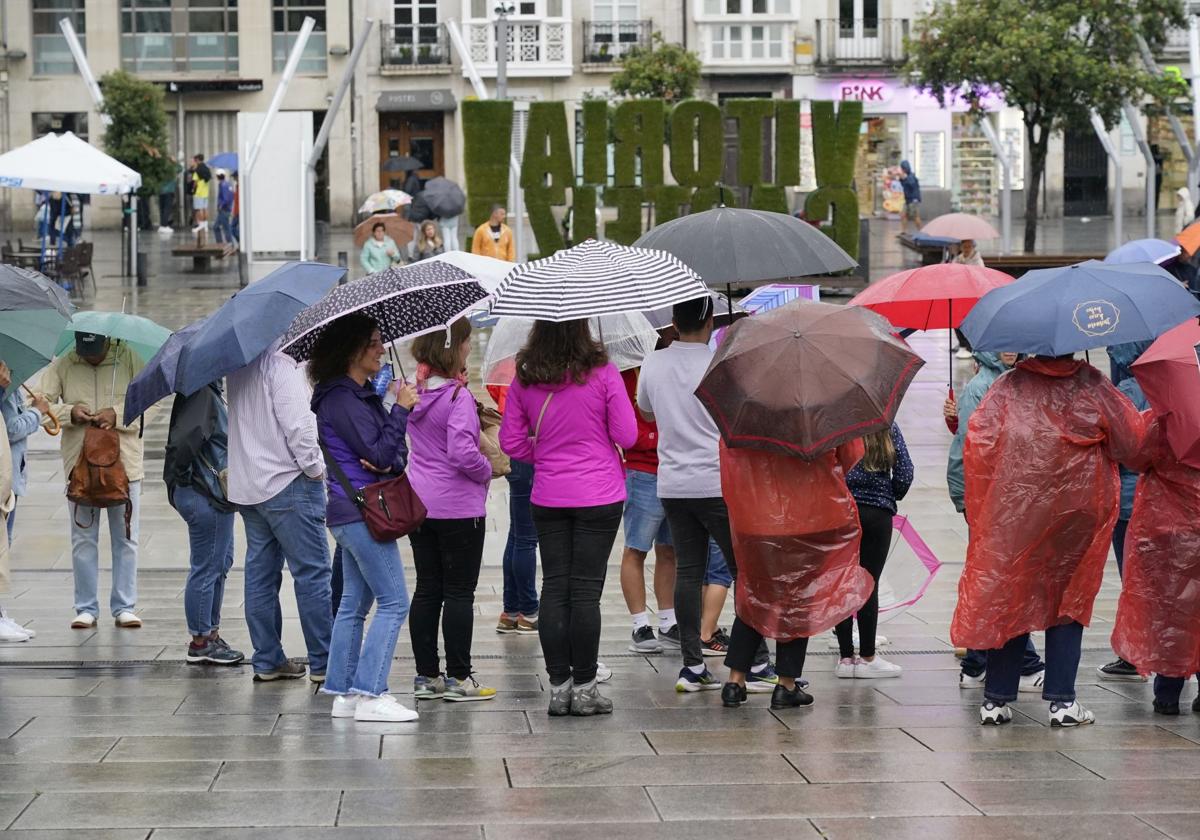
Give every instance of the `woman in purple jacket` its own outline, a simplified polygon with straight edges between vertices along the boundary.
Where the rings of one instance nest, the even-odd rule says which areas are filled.
[[[474,597],[480,571],[485,535],[486,499],[492,472],[489,461],[479,449],[480,427],[475,399],[465,384],[466,361],[470,348],[471,325],[461,318],[448,329],[416,338],[411,351],[418,364],[417,378],[420,401],[410,416],[408,430],[411,442],[410,482],[427,509],[427,520],[410,537],[418,577],[412,603],[410,633],[417,668],[413,696],[424,699],[442,698],[447,701],[477,701],[493,699],[496,689],[481,686],[472,675],[471,655],[474,615]],[[446,651],[446,674],[441,675],[438,651],[439,617]]]
[[[620,374],[608,360],[604,347],[592,337],[587,320],[560,323],[536,321],[527,343],[516,359],[517,376],[508,395],[500,435],[501,448],[512,458],[535,464],[531,506],[541,549],[543,578],[539,634],[551,686],[549,714],[582,716],[611,713],[612,703],[597,691],[596,674],[601,620],[599,602],[626,495],[624,469],[617,447],[631,447],[638,437],[635,416]]]
[[[332,323],[319,338],[309,365],[309,375],[315,386],[311,407],[317,418],[320,441],[325,450],[328,493],[326,521],[343,553],[344,586],[332,633],[326,683],[321,691],[336,695],[331,716],[362,721],[400,722],[416,720],[418,714],[402,705],[389,694],[387,680],[399,631],[408,611],[408,599],[399,551],[395,541],[377,542],[370,533],[355,503],[346,494],[330,463],[335,463],[356,490],[406,469],[405,434],[409,411],[418,400],[412,387],[395,383],[396,404],[389,410],[371,386],[371,379],[380,371],[384,348],[376,322],[361,314],[349,314]],[[363,627],[373,602],[377,611],[363,643]]]

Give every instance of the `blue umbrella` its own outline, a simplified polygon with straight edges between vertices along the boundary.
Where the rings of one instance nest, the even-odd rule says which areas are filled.
[[[319,301],[346,273],[346,269],[315,262],[289,262],[237,293],[217,310],[183,348],[179,359],[174,390],[187,396],[251,362],[287,331],[296,315]]]
[[[1064,267],[1031,271],[1011,284],[986,293],[967,316],[961,328],[976,350],[1057,356],[1124,343],[1151,340],[1188,319],[1200,316],[1200,303],[1164,269],[1148,263],[1107,265],[1094,260]]]
[[[1102,261],[1106,264],[1123,264],[1139,262],[1148,262],[1156,264],[1162,264],[1178,257],[1182,251],[1178,243],[1157,239],[1151,239],[1147,238],[1130,241],[1111,251]]]
[[[206,162],[211,169],[221,168],[230,171],[238,171],[238,156],[236,152],[224,152],[209,158]]]
[[[127,424],[174,391],[180,352],[192,336],[207,322],[208,318],[202,318],[173,333],[128,385],[123,415]]]

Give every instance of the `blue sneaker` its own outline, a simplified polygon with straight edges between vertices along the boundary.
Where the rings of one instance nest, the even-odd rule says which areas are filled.
[[[707,668],[700,674],[694,673],[689,667],[685,666],[681,670],[675,686],[678,693],[689,693],[712,690],[720,690],[723,686]]]
[[[746,677],[746,692],[751,693],[771,693],[779,683],[779,678],[772,664],[768,663],[759,672],[751,671]]]

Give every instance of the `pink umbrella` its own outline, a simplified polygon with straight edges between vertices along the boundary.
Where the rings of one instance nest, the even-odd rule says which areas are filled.
[[[941,564],[905,516],[897,514],[893,520],[894,531],[892,548],[879,581],[879,622],[885,622],[902,614],[922,597],[939,569]]]
[[[989,223],[980,217],[963,213],[950,213],[937,217],[924,226],[921,230],[921,234],[926,236],[965,240],[988,240],[1000,237],[999,232]]]

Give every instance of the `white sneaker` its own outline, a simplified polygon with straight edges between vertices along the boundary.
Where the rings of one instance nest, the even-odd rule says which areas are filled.
[[[165,235],[173,234],[174,232],[173,228],[166,226],[158,226],[157,233]]]
[[[142,627],[142,620],[133,612],[129,610],[125,610],[115,616],[115,625],[122,628],[138,628]]]
[[[855,665],[858,660],[857,657],[840,659],[835,668],[835,676],[840,679],[853,679],[855,675]]]
[[[986,672],[982,673],[977,676],[971,676],[960,671],[959,680],[959,685],[960,689],[970,689],[982,687],[985,683],[986,677]]]
[[[987,700],[980,708],[980,719],[981,725],[993,725],[998,726],[1010,723],[1012,719],[1012,710],[1008,705],[998,706]]]
[[[331,717],[336,719],[353,718],[360,701],[360,695],[341,695],[335,696],[332,706],[331,713]]]
[[[17,643],[29,641],[32,637],[26,629],[14,621],[5,616],[0,618],[0,642],[6,642]]]
[[[357,703],[353,716],[356,722],[408,722],[417,721],[419,717],[417,712],[406,707],[389,694],[384,694],[377,697],[368,698],[364,697]]]
[[[1024,693],[1035,693],[1039,694],[1042,692],[1044,683],[1044,670],[1036,673],[1028,675],[1024,675],[1020,677],[1018,691]]]
[[[1077,700],[1067,705],[1062,705],[1056,702],[1051,702],[1049,709],[1049,721],[1051,727],[1073,727],[1092,724],[1096,721],[1094,713],[1081,706]]]
[[[860,658],[854,663],[854,679],[879,679],[900,677],[903,670],[901,666],[891,663],[877,655],[870,662]]]
[[[597,668],[596,681],[600,683],[605,683],[611,680],[612,676],[612,672],[610,668],[603,663],[597,661]]]
[[[75,617],[70,624],[70,629],[90,629],[96,627],[96,617],[89,613],[80,612]]]

